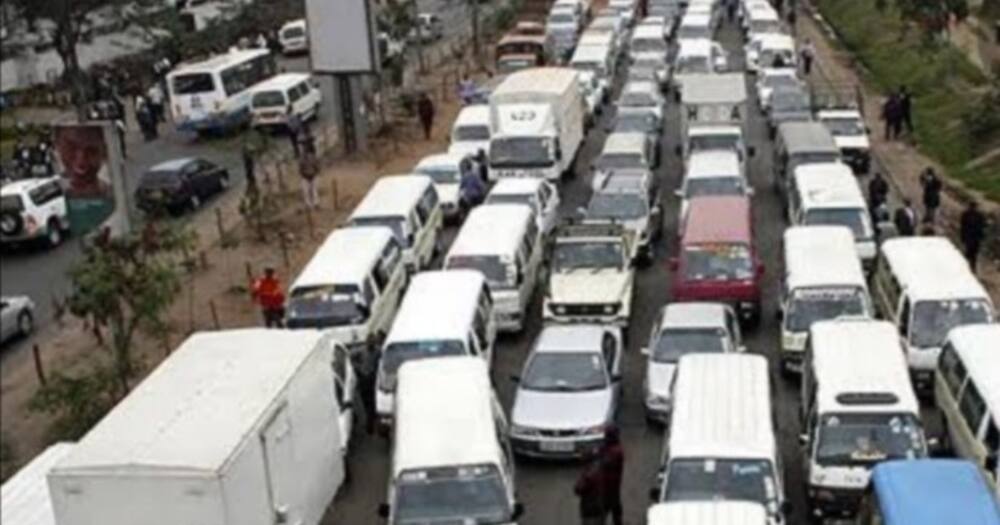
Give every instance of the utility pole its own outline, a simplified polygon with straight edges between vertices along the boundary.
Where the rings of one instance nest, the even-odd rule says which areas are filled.
[[[471,22],[473,46],[473,55],[476,62],[478,62],[481,56],[480,51],[480,31],[479,8],[479,0],[469,0],[471,3]]]

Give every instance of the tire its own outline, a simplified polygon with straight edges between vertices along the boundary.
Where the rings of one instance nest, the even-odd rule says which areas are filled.
[[[0,215],[0,232],[7,236],[13,236],[19,234],[24,229],[24,221],[19,212],[8,211]]]
[[[34,331],[33,315],[27,310],[22,312],[18,315],[17,322],[17,330],[19,335],[23,337],[27,337]]]
[[[58,220],[53,218],[47,222],[46,237],[46,241],[49,246],[53,248],[59,246],[63,240],[63,234],[62,227]]]

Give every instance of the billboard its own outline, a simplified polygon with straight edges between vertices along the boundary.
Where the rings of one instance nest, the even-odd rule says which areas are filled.
[[[100,227],[108,230],[109,234],[116,235],[126,232],[130,224],[127,194],[123,177],[122,157],[116,130],[111,122],[78,124],[57,124],[53,129],[53,142],[57,160],[60,166],[65,190],[69,221],[74,235],[84,237]]]
[[[318,73],[341,74],[356,74],[377,72],[379,65],[379,56],[375,39],[374,9],[371,0],[306,0],[306,13],[312,70]]]

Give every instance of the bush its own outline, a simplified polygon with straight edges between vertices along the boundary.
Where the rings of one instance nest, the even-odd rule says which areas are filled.
[[[49,429],[49,437],[53,440],[78,440],[108,413],[117,401],[111,393],[115,390],[116,376],[110,368],[97,367],[76,378],[56,371],[48,380],[46,386],[39,388],[30,400],[28,406],[29,410],[56,416]]]

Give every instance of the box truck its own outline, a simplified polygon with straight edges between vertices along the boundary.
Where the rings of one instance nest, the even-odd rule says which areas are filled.
[[[56,525],[51,505],[46,477],[51,468],[65,457],[74,447],[73,443],[62,442],[52,445],[19,470],[0,487],[0,523],[7,525]]]
[[[548,67],[523,70],[510,74],[490,95],[490,115],[493,131],[490,147],[490,170],[498,177],[538,177],[557,181],[563,173],[571,171],[585,133],[584,124],[586,110],[577,79],[577,73],[574,69]]]
[[[60,525],[179,525],[318,525],[344,477],[332,362],[334,341],[316,331],[277,331],[257,328],[194,334],[77,443],[74,449],[50,471],[48,480],[56,522]]]

